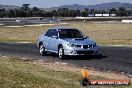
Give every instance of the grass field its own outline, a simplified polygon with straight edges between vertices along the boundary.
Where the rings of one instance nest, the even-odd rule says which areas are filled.
[[[12,27],[0,26],[0,42],[35,42],[37,38],[43,31],[47,30],[47,28],[56,26],[71,27],[78,28],[84,32],[84,34],[85,34],[94,40],[99,44],[112,45],[132,45],[132,24],[116,23],[92,23],[76,22],[70,22],[67,24],[60,24],[54,25],[34,26],[17,27]]]
[[[81,72],[75,72],[68,70],[60,70],[60,68],[52,67],[53,68],[48,68],[49,64],[48,66],[40,64],[28,59],[22,60],[21,58],[15,57],[0,57],[0,88],[84,88],[79,83],[79,81],[78,81],[81,76]],[[94,86],[91,88],[131,88],[132,86]],[[107,79],[102,77],[96,76],[92,76],[91,74],[90,79]]]
[[[25,60],[20,60],[19,58],[13,57],[9,57],[11,58],[0,58],[0,88],[79,88],[79,83],[77,81],[77,77],[79,77],[79,74],[71,72],[60,71],[56,71],[52,69],[49,69],[43,66],[35,64],[31,61]]]

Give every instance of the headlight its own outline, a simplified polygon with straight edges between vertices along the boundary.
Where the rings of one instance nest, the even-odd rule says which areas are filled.
[[[96,47],[96,43],[92,46],[95,47]]]
[[[71,43],[67,43],[68,46],[71,47],[75,47],[75,45]]]

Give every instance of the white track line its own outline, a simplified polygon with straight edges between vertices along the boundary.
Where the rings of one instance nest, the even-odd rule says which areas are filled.
[[[132,47],[132,45],[99,45],[97,46],[104,47]]]

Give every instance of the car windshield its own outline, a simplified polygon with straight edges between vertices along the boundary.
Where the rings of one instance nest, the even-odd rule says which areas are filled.
[[[84,36],[79,30],[75,29],[60,29],[59,32],[59,37],[62,38],[84,38]]]

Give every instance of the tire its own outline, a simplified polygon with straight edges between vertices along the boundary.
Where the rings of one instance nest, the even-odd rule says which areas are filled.
[[[59,47],[58,52],[59,59],[63,60],[65,58],[64,51],[63,47],[61,47],[63,46]]]
[[[45,48],[43,44],[40,44],[39,49],[40,54],[43,56],[47,55],[47,51],[46,53]]]

